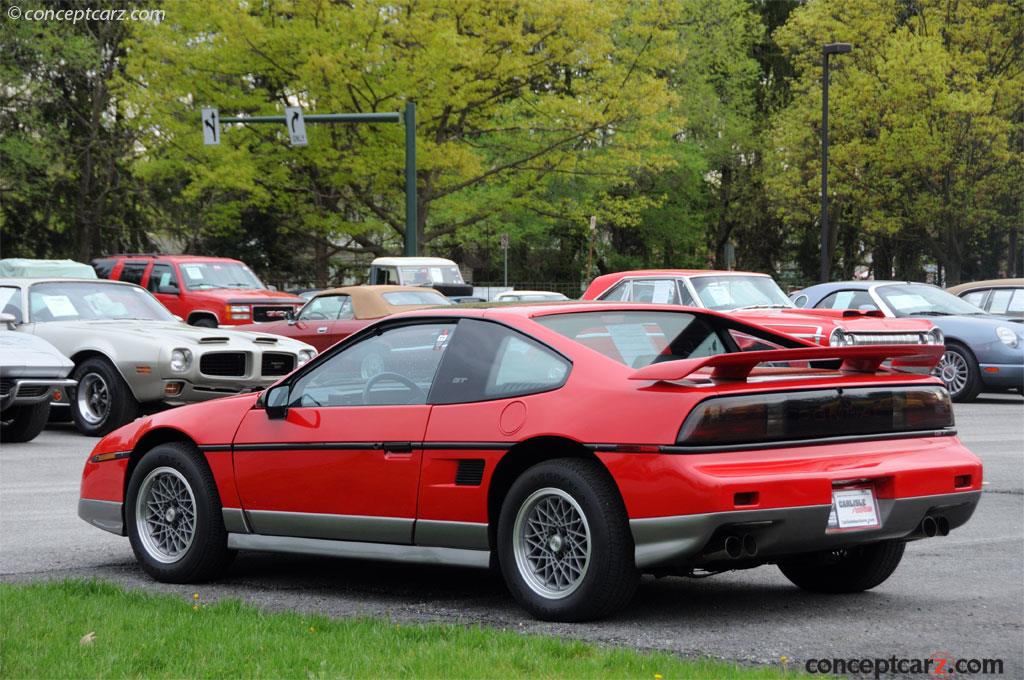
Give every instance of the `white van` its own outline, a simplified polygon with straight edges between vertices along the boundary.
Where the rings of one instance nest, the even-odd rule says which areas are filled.
[[[373,285],[397,285],[430,287],[449,297],[472,295],[473,287],[465,282],[457,265],[451,260],[433,257],[381,257],[373,260],[370,267],[370,276],[369,283]]]

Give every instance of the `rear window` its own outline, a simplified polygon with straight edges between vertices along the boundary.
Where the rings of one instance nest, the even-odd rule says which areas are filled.
[[[401,291],[385,293],[381,296],[388,304],[397,306],[406,305],[450,305],[452,302],[440,294],[432,291]]]
[[[627,366],[638,368],[660,362],[715,355],[730,351],[719,332],[702,316],[677,312],[618,311],[614,312],[584,312],[544,316],[533,319],[538,323],[610,358]]]

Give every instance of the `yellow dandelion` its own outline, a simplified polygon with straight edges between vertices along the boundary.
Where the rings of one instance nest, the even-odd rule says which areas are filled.
[[[311,626],[309,628],[309,632],[311,633],[315,633],[316,630],[315,627]]]
[[[660,674],[654,674],[654,679],[657,680],[663,680],[663,676]]]
[[[193,605],[193,609],[194,611],[198,611],[199,610],[199,606],[197,605]]]
[[[200,597],[198,593],[194,593],[193,595],[193,599],[195,600],[199,600],[199,596]]]

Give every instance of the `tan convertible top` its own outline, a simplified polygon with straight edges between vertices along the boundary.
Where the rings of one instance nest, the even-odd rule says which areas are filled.
[[[409,292],[433,294],[443,299],[443,295],[429,288],[413,286],[385,285],[361,285],[327,289],[318,293],[313,299],[333,295],[349,295],[352,300],[355,319],[375,319],[399,312],[438,306],[433,304],[399,305],[390,304],[383,297],[383,293],[398,292]]]

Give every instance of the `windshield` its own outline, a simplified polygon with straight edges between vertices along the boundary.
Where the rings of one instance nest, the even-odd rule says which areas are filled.
[[[137,286],[103,282],[67,282],[35,283],[29,291],[30,321],[39,323],[57,321],[133,319],[168,321],[175,320],[169,311],[148,292]]]
[[[878,294],[885,302],[896,316],[901,317],[918,315],[933,316],[986,314],[978,307],[941,289],[925,284],[895,284],[880,286],[876,290]]]
[[[716,355],[729,351],[716,330],[703,318],[689,313],[616,311],[612,312],[584,312],[552,315],[535,318],[538,323],[618,362],[634,368],[639,368],[658,362]]]
[[[186,288],[190,290],[217,289],[229,288],[234,289],[265,289],[264,285],[247,266],[239,262],[191,262],[180,265]]]
[[[398,267],[401,285],[408,285],[457,284],[465,283],[457,266],[453,265],[431,265],[413,266],[406,265]]]
[[[423,291],[402,291],[386,293],[382,295],[383,299],[389,304],[396,306],[409,305],[449,305],[453,304],[449,299],[434,291],[425,290]]]
[[[726,275],[724,276],[705,276],[691,277],[690,281],[697,293],[704,307],[714,310],[731,310],[747,308],[793,307],[792,303],[771,277],[762,276]]]

